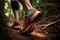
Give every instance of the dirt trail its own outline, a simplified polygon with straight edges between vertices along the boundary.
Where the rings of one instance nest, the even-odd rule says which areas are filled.
[[[32,32],[31,34],[23,34],[15,33],[11,33],[9,34],[10,40],[48,40],[45,38],[47,38],[45,34],[41,33]]]

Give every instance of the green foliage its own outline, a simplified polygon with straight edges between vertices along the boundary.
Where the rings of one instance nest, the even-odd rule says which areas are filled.
[[[9,21],[13,16],[11,8],[10,1],[6,0],[5,3],[4,9],[6,10],[4,10],[6,17],[7,15],[7,20]]]

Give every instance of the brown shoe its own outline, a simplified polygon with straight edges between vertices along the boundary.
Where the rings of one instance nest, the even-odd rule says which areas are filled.
[[[12,28],[16,30],[18,30],[22,28],[20,21],[16,21],[15,23],[14,21]]]
[[[20,22],[16,21],[18,22],[14,22],[13,26],[19,26],[20,24]]]

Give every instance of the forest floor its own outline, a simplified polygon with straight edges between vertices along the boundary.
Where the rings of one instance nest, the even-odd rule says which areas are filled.
[[[21,34],[14,30],[11,30],[11,32],[9,32],[6,30],[4,31],[7,31],[7,35],[8,33],[7,37],[6,37],[6,33],[2,32],[2,34],[0,30],[0,40],[6,40],[4,38],[7,38],[9,40],[51,40],[57,38],[55,37],[59,35],[60,27],[60,19],[59,19],[57,20],[56,20],[50,23],[49,22],[45,23],[47,22],[42,22],[41,24],[37,26],[33,32],[29,34]],[[47,23],[48,23],[48,24],[47,25]],[[43,25],[42,26],[42,24],[43,24]],[[2,35],[3,35],[3,36],[2,37]]]
[[[13,30],[12,29],[10,33],[10,31],[8,27],[7,28],[6,24],[0,23],[0,25],[2,29],[1,31],[0,29],[0,40],[8,40],[6,39],[10,40],[60,40],[60,10],[58,13],[58,10],[53,9],[52,11],[52,7],[49,11],[48,13],[47,11],[46,20],[44,18],[42,22],[39,22],[35,28],[35,29],[32,33],[28,34],[23,34],[16,32],[18,31]],[[2,31],[3,29],[4,31]],[[7,30],[5,30],[5,29],[6,29]],[[58,39],[56,39],[56,38],[57,38]]]

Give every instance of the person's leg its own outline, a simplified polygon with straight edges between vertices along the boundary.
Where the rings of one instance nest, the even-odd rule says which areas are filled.
[[[29,15],[26,16],[26,18],[24,26],[28,26],[30,23],[31,25],[30,21],[30,17],[33,19],[36,15],[40,13],[40,11],[39,11],[34,8],[33,7],[30,3],[30,1],[28,0],[19,0],[21,4],[22,4],[25,11],[26,12],[28,10],[32,11],[29,13]],[[30,14],[31,14],[35,14],[31,16]],[[36,22],[31,23],[34,24]]]
[[[14,17],[14,22],[18,24],[19,26],[20,22],[19,24],[19,18],[18,14],[19,8],[18,0],[11,0],[11,6],[13,11]]]
[[[13,24],[11,28],[19,30],[20,29],[22,29],[21,23],[20,22],[18,13],[19,11],[19,5],[18,0],[11,0],[11,5],[13,12],[14,15]]]
[[[32,6],[29,0],[19,0],[21,4],[22,4],[25,11],[28,15],[27,14],[28,18],[30,15],[33,19],[37,14],[41,13],[41,12],[37,10],[37,9]]]
[[[32,9],[33,8],[29,1],[30,0],[19,0],[21,4],[22,4],[25,11],[29,10],[27,9]]]

